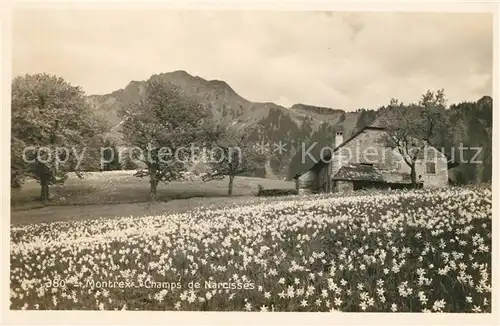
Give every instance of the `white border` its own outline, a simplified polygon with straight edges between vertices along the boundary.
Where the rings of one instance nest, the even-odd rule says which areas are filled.
[[[12,8],[54,8],[58,7],[95,8],[136,8],[148,6],[176,9],[242,10],[247,9],[270,10],[301,10],[366,11],[471,12],[494,12],[493,113],[494,125],[497,126],[499,105],[497,101],[499,92],[498,71],[499,4],[494,2],[450,1],[432,2],[358,1],[354,2],[316,1],[266,1],[253,2],[245,1],[151,1],[147,3],[122,3],[116,0],[105,3],[57,1],[50,3],[32,0],[21,3],[12,3],[8,6],[0,6],[2,63],[1,67],[2,85],[1,95],[2,103],[2,125],[0,138],[3,153],[1,181],[3,187],[2,206],[2,282],[2,324],[20,325],[25,324],[57,325],[73,323],[82,325],[137,324],[173,324],[186,325],[199,324],[222,325],[276,324],[280,325],[311,324],[392,325],[408,324],[413,325],[459,325],[472,324],[477,325],[500,324],[499,311],[500,303],[498,299],[499,283],[498,259],[499,255],[498,246],[499,224],[497,219],[498,209],[495,203],[499,202],[497,185],[499,176],[497,151],[493,150],[493,254],[493,284],[492,314],[428,314],[406,313],[389,314],[383,313],[348,313],[344,314],[312,313],[250,313],[228,312],[131,312],[57,311],[9,311],[9,273],[10,185],[8,172],[10,152],[10,99],[12,30],[11,23]],[[500,144],[500,131],[493,135],[493,148]]]

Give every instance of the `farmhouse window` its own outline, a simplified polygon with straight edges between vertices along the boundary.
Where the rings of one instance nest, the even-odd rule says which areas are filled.
[[[427,162],[426,165],[426,173],[429,174],[435,174],[436,172],[436,166],[434,162]]]

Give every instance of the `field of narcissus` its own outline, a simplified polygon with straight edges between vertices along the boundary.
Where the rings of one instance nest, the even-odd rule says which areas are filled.
[[[397,191],[361,193],[345,196],[320,195],[312,196],[294,196],[284,199],[267,199],[263,202],[211,210],[206,207],[180,214],[57,222],[11,227],[10,309],[172,310],[251,311],[484,312],[491,312],[491,287],[492,195],[490,185],[436,190]]]

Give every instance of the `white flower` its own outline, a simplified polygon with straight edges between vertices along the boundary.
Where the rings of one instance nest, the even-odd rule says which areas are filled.
[[[436,300],[433,305],[432,309],[435,311],[440,312],[445,307],[446,303],[444,300]]]

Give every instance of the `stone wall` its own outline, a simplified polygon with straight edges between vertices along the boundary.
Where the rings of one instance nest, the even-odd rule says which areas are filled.
[[[448,186],[449,179],[448,178],[448,165],[446,156],[437,150],[433,148],[429,148],[427,151],[427,155],[422,160],[418,161],[415,168],[417,177],[417,179],[420,175],[423,182],[423,188],[440,188]],[[427,172],[426,165],[427,162],[434,164],[435,168],[435,173]]]
[[[354,186],[353,182],[349,181],[336,181],[335,186],[335,192],[349,192],[354,190]]]

